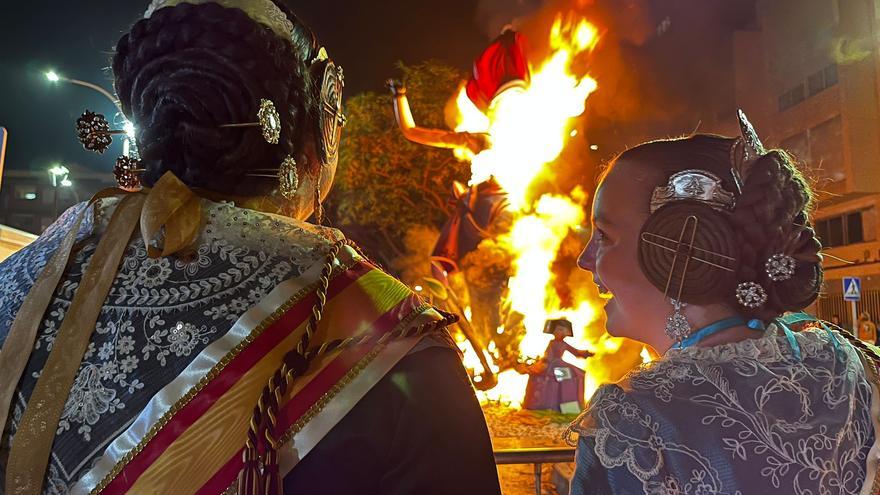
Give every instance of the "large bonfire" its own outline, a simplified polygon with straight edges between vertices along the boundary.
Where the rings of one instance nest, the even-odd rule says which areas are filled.
[[[597,82],[588,75],[573,73],[574,60],[591,51],[598,41],[598,29],[585,19],[565,19],[558,16],[550,31],[550,53],[543,61],[531,64],[532,79],[527,87],[505,91],[496,98],[487,113],[477,110],[462,87],[455,99],[457,113],[456,130],[491,135],[491,147],[475,155],[466,148],[456,149],[456,156],[471,163],[471,185],[493,177],[508,195],[510,228],[494,238],[483,241],[493,250],[507,254],[509,266],[507,286],[500,294],[504,313],[518,318],[500,317],[487,349],[494,358],[489,365],[498,378],[498,385],[480,393],[483,399],[518,406],[522,403],[528,377],[528,364],[543,355],[550,336],[543,333],[545,320],[553,318],[565,318],[572,322],[575,332],[573,346],[593,351],[597,356],[586,361],[567,355],[565,360],[586,370],[585,394],[587,399],[603,381],[616,378],[632,365],[630,361],[612,367],[604,356],[617,352],[623,340],[609,337],[599,323],[600,301],[591,298],[588,291],[577,291],[574,298],[562,298],[558,293],[553,266],[564,241],[585,223],[587,195],[579,187],[565,194],[535,194],[533,188],[550,174],[553,167],[563,166],[557,160],[571,137],[575,118],[583,114],[588,97],[597,87]],[[485,370],[471,345],[463,338],[460,345],[465,355],[465,365],[474,370],[477,381]],[[498,344],[507,333],[518,333],[515,342],[518,364],[505,360]],[[465,308],[465,315],[472,317],[471,308]]]

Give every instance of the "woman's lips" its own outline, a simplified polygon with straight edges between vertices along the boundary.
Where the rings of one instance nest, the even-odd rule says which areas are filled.
[[[601,282],[594,280],[598,290],[598,294],[601,299],[612,299],[613,295]]]

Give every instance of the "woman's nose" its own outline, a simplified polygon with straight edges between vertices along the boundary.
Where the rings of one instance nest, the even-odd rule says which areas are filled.
[[[579,268],[592,272],[595,270],[595,249],[593,248],[593,244],[592,242],[587,245],[579,256],[577,260],[577,264]]]

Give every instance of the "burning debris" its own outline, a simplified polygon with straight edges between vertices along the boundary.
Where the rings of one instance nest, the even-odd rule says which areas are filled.
[[[587,20],[557,17],[549,33],[550,54],[542,61],[529,61],[524,37],[508,29],[475,60],[474,75],[455,95],[455,131],[419,128],[412,119],[403,84],[393,82],[397,120],[407,139],[427,145],[452,149],[458,158],[470,163],[471,177],[468,185],[454,184],[456,211],[445,226],[434,252],[435,278],[425,282],[435,296],[466,317],[459,344],[465,354],[465,365],[473,370],[475,386],[482,391],[482,399],[521,407],[529,377],[545,371],[548,339],[543,330],[546,321],[554,319],[569,321],[573,328],[572,347],[596,356],[587,363],[567,354],[564,359],[579,369],[586,368],[582,399],[589,397],[601,382],[616,378],[640,361],[638,354],[611,367],[604,357],[619,351],[623,340],[609,337],[600,326],[598,300],[589,290],[572,290],[570,279],[556,275],[564,244],[575,240],[582,246],[588,196],[578,187],[565,194],[536,193],[535,186],[550,177],[560,155],[573,133],[574,119],[583,114],[588,96],[598,88],[595,79],[573,71],[574,61],[590,52],[599,40],[599,30]],[[569,373],[556,379],[573,379]],[[575,270],[573,259],[566,269]]]

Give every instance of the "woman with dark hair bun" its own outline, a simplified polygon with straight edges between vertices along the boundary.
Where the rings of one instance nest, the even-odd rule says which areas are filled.
[[[649,493],[654,494],[830,494],[877,493],[878,421],[877,349],[801,312],[816,299],[822,283],[821,246],[808,219],[813,198],[808,185],[784,150],[765,150],[745,116],[739,112],[742,136],[735,138],[706,135],[645,143],[620,154],[605,172],[593,200],[593,234],[577,264],[592,273],[605,304],[607,331],[613,335],[635,339],[651,347],[660,357],[596,392],[585,411],[569,428],[568,440],[579,447],[571,494]],[[797,333],[791,328],[809,327]]]
[[[38,240],[0,264],[0,397],[0,493],[166,493],[319,494],[500,493],[487,427],[455,346],[445,328],[457,318],[436,309],[371,262],[337,230],[321,226],[321,204],[334,179],[342,126],[342,72],[311,32],[285,5],[269,0],[154,0],[144,15],[118,43],[112,64],[116,90],[125,115],[135,124],[140,159],[121,157],[114,172],[120,185],[68,210]],[[87,149],[104,152],[114,134],[102,116],[87,111],[77,122],[78,135]]]

